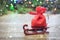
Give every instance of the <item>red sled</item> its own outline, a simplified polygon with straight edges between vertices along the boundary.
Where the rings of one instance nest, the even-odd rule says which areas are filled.
[[[47,33],[48,35],[49,31],[48,33],[47,30],[49,27],[45,28],[34,28],[28,29],[28,25],[26,23],[23,27],[24,33],[26,35],[32,35],[43,34]]]
[[[24,34],[27,35],[33,35],[36,34],[34,35],[39,34],[50,33],[46,31],[48,30],[47,29],[50,27],[47,27],[46,19],[44,15],[42,14],[45,13],[46,9],[45,7],[38,6],[37,5],[36,10],[35,12],[32,11],[28,13],[36,16],[32,19],[31,24],[31,29],[28,29],[28,25],[27,24],[23,25]]]

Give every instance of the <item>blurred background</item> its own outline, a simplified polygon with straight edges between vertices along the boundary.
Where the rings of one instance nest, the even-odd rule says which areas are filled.
[[[60,0],[0,0],[0,40],[60,40]],[[47,31],[49,31],[49,34],[45,34],[33,35],[28,35],[30,36],[24,35],[23,26],[24,24],[28,24],[29,28],[31,27],[31,21],[35,15],[30,15],[29,12],[31,11],[35,11],[36,6],[42,6],[47,8],[48,10],[44,13],[46,14],[44,14],[46,18],[47,26],[50,27]]]
[[[60,7],[59,3],[60,5],[60,1],[58,0],[0,0],[0,15],[9,14],[7,12],[9,11],[16,12],[17,10],[18,14],[22,13],[20,14],[26,13],[30,11],[35,10],[35,7],[39,5],[42,6],[49,8],[48,9],[48,11],[54,11],[54,13],[59,13]],[[27,9],[28,9],[28,10],[27,11]]]

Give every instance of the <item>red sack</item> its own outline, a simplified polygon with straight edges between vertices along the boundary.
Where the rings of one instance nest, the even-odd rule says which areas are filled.
[[[42,14],[45,13],[46,9],[46,8],[38,6],[37,8],[36,6],[36,12],[30,12],[30,14],[35,15],[37,15],[32,19],[31,26],[32,28],[36,28],[45,27],[47,26],[45,16]]]

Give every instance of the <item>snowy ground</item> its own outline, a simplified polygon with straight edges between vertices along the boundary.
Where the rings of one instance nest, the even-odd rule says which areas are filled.
[[[24,24],[28,24],[29,25],[29,29],[31,24],[30,23],[31,23],[31,19],[35,16],[29,14],[9,14],[9,15],[5,15],[5,16],[0,17],[0,37],[24,37],[25,36],[23,32],[23,26]],[[60,30],[60,14],[54,14],[54,15],[53,14],[50,14],[50,12],[47,12],[47,14],[44,15],[46,16],[47,24],[48,24],[48,27],[51,27],[48,30],[50,32],[48,36],[49,40],[52,38],[56,38],[57,37],[58,40],[60,36],[60,31],[59,30]],[[47,15],[48,14],[48,15]]]

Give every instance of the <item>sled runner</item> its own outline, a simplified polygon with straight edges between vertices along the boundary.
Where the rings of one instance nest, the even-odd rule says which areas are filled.
[[[29,29],[27,28],[28,26],[26,23],[23,27],[24,33],[26,35],[32,35],[41,34],[50,33],[46,31],[48,30],[47,29],[50,27],[44,28],[33,28]]]

